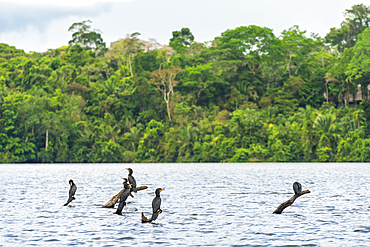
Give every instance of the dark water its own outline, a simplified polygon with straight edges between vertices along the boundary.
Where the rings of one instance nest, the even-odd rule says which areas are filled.
[[[369,189],[370,167],[366,164],[129,164],[91,164],[35,165],[26,164],[22,165],[0,165],[0,246],[20,246],[32,245],[63,246],[67,245],[106,246],[149,246],[153,245],[168,246],[361,246],[370,246],[370,196]],[[127,176],[127,166],[133,168],[138,185],[147,185],[149,189],[136,193],[134,198],[129,198],[122,217],[114,214],[114,209],[100,208],[122,188],[122,177]],[[156,187],[166,188],[162,193],[162,212],[154,224],[141,224],[141,211],[148,215],[151,211],[151,203]],[[271,214],[277,207],[293,195],[292,183],[299,180],[304,190],[308,189],[312,192],[300,197],[280,215]],[[67,207],[62,206],[68,198],[69,179],[73,179],[78,187],[75,200]]]

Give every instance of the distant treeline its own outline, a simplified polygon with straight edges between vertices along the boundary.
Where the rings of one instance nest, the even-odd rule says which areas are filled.
[[[93,29],[89,20],[73,24],[69,29],[73,36],[68,45],[57,49],[50,49],[43,53],[27,53],[6,44],[0,44],[0,163],[37,162],[252,162],[264,161],[269,162],[370,161],[370,106],[368,89],[370,80],[370,8],[361,4],[345,10],[345,18],[339,28],[332,28],[324,39],[314,34],[308,35],[297,26],[285,30],[277,37],[270,28],[251,25],[227,30],[210,42],[198,43],[188,28],[173,32],[168,45],[162,45],[153,40],[145,41],[139,39],[140,33],[135,33],[112,43],[108,49],[99,32]]]

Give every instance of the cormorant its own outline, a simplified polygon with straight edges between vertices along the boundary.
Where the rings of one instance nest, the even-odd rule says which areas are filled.
[[[74,183],[72,179],[70,181],[69,179],[70,188],[69,193],[69,197],[68,201],[63,205],[66,206],[71,202],[71,201],[75,199],[75,197],[74,196],[77,189],[77,187]]]
[[[123,178],[124,182],[123,181],[124,188],[125,189],[121,192],[119,200],[120,200],[119,205],[116,212],[114,213],[118,214],[122,214],[123,207],[126,205],[125,201],[129,195],[133,197],[131,193],[131,191],[126,178]]]
[[[300,183],[298,182],[294,182],[293,184],[293,188],[295,195],[298,195],[302,193],[302,187]]]
[[[160,188],[157,188],[155,192],[156,196],[153,200],[152,203],[152,207],[153,211],[152,218],[151,218],[153,222],[156,219],[159,213],[158,214],[159,210],[161,212],[162,210],[160,208],[161,203],[160,192],[164,190]]]
[[[133,170],[130,168],[126,168],[129,172],[128,176],[128,180],[134,193],[137,193],[136,185],[136,181],[134,177],[132,176]]]

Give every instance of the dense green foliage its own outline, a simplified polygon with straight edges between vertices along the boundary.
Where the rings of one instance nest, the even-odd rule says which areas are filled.
[[[272,162],[334,161],[338,162],[351,161],[361,162],[370,161],[369,115],[370,105],[368,88],[370,81],[370,31],[368,27],[370,16],[369,8],[363,5],[357,5],[346,11],[346,19],[339,29],[332,28],[325,40],[317,35],[309,36],[296,25],[285,30],[277,37],[271,29],[252,25],[225,31],[209,43],[197,43],[188,27],[174,32],[168,46],[139,39],[140,33],[134,33],[114,43],[107,49],[98,30],[92,31],[88,21],[73,24],[69,30],[73,32],[69,46],[49,50],[43,53],[28,53],[5,44],[0,44],[0,163],[29,162],[245,162],[265,161]]]

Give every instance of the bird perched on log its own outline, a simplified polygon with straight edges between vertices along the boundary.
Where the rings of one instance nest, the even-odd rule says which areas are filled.
[[[302,193],[302,187],[300,183],[298,182],[294,182],[293,184],[293,188],[295,195],[298,195]]]
[[[119,205],[115,213],[118,214],[122,214],[122,211],[124,207],[126,204],[126,202],[125,202],[129,195],[133,197],[131,193],[131,191],[126,178],[123,178],[124,182],[123,181],[124,189],[120,195],[119,200]]]
[[[68,201],[63,205],[66,206],[71,202],[71,201],[75,199],[75,197],[74,196],[77,189],[77,187],[74,183],[72,179],[70,181],[69,179],[70,188],[69,192],[69,196]]]
[[[125,168],[129,171],[128,178],[129,184],[130,184],[132,189],[134,193],[137,193],[136,182],[135,178],[132,176],[133,170],[130,168]]]
[[[156,196],[153,200],[152,202],[152,206],[153,212],[151,219],[153,222],[156,219],[159,214],[159,212],[162,212],[161,208],[160,210],[161,201],[160,192],[164,190],[160,188],[157,188],[155,192]]]

